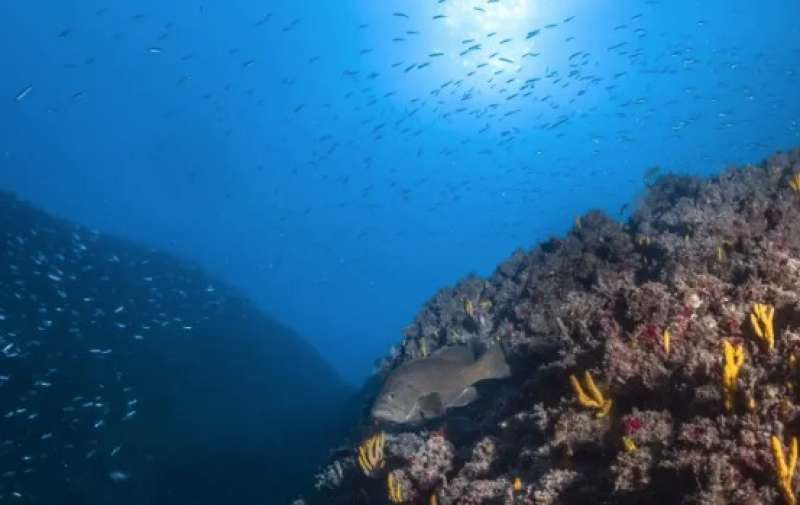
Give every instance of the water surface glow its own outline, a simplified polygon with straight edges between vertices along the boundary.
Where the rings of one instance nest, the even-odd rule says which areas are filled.
[[[528,0],[517,0],[504,3],[487,4],[476,9],[475,3],[468,0],[462,0],[449,3],[445,10],[447,31],[454,46],[467,46],[453,57],[458,59],[466,69],[475,69],[482,61],[478,56],[479,52],[473,51],[461,56],[462,52],[467,48],[485,41],[497,43],[509,39],[495,57],[488,61],[492,68],[509,70],[522,69],[521,65],[516,62],[516,57],[531,51],[532,44],[524,38],[533,19],[533,14]],[[510,64],[498,59],[505,55],[516,63]],[[513,38],[508,34],[514,34]]]

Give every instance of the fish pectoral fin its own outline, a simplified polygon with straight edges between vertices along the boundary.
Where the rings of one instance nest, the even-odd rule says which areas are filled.
[[[462,391],[453,401],[449,406],[456,407],[463,407],[475,401],[478,397],[478,393],[476,388],[472,386],[469,386]]]
[[[444,415],[444,406],[441,398],[438,393],[430,393],[430,394],[420,397],[418,401],[419,408],[426,417],[438,417]]]

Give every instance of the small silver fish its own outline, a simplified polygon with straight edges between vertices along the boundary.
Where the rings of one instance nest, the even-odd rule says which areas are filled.
[[[31,92],[34,88],[31,86],[27,86],[17,94],[15,98],[16,102],[20,102],[26,98]]]
[[[443,416],[449,408],[467,406],[479,397],[474,384],[484,380],[505,378],[510,376],[510,370],[501,347],[496,344],[490,347],[477,361],[471,350],[464,346],[453,346],[442,348],[426,358],[418,359],[405,363],[390,373],[371,410],[372,417],[377,420],[399,424],[413,424]]]
[[[127,481],[130,477],[130,474],[120,471],[113,471],[108,474],[110,480],[115,483],[119,483]]]

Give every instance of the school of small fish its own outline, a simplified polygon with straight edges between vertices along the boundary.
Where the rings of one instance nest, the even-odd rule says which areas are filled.
[[[301,268],[294,266],[286,276],[297,282],[327,287],[356,279],[364,290],[374,289],[384,271],[363,267],[372,256],[385,264],[401,242],[459,250],[495,242],[497,256],[541,237],[599,202],[624,217],[646,171],[658,162],[673,170],[719,169],[730,163],[750,161],[800,140],[799,101],[793,98],[800,83],[800,37],[785,35],[778,19],[759,27],[758,5],[741,0],[720,4],[650,0],[634,2],[535,2],[531,0],[392,0],[384,2],[279,2],[243,7],[204,3],[176,7],[169,15],[139,6],[112,4],[87,12],[81,21],[49,27],[46,44],[52,47],[53,82],[17,74],[7,100],[17,110],[42,110],[70,125],[81,120],[81,112],[138,96],[142,86],[153,110],[152,123],[169,122],[171,131],[202,123],[212,141],[245,153],[235,166],[218,166],[201,187],[210,196],[251,203],[259,217],[257,228],[275,237],[278,245],[261,252],[268,275],[252,276],[253,290],[285,270],[291,259],[314,249],[324,252]],[[280,301],[299,314],[310,304],[307,294],[285,293]],[[477,267],[468,254],[459,254],[448,276]],[[158,167],[158,172],[178,172],[191,182],[200,168]],[[228,178],[240,178],[253,194],[225,190]],[[302,316],[289,322],[310,335]],[[387,336],[403,323],[395,316]],[[786,4],[787,20],[797,7]],[[352,330],[345,324],[335,330],[343,334]]]
[[[137,443],[141,409],[156,412],[152,405],[140,405],[139,388],[148,379],[149,337],[153,334],[191,339],[193,325],[202,325],[203,317],[191,321],[181,316],[196,306],[210,308],[224,301],[212,288],[166,268],[163,255],[153,252],[150,257],[124,255],[124,247],[113,247],[95,231],[71,226],[52,227],[38,215],[26,215],[24,207],[0,192],[0,409],[0,503],[85,503],[86,495],[112,497],[104,487],[120,486],[146,472],[149,465],[146,449]],[[116,282],[122,275],[128,279],[125,285]],[[117,492],[130,494],[129,488]],[[76,494],[68,496],[71,487]]]
[[[118,42],[139,32],[151,42],[140,49],[148,55],[166,58],[183,74],[173,84],[222,110],[226,95],[238,91],[259,108],[267,107],[276,114],[275,120],[297,128],[302,124],[310,147],[305,164],[319,170],[356,153],[362,164],[357,172],[319,176],[336,187],[364,179],[357,193],[367,200],[378,183],[360,174],[372,168],[388,140],[399,144],[391,149],[420,158],[431,154],[439,163],[460,162],[462,154],[488,157],[506,173],[539,173],[534,160],[554,150],[551,145],[563,142],[569,126],[582,124],[581,138],[570,140],[583,152],[573,160],[561,160],[574,167],[594,158],[607,163],[600,153],[654,140],[641,127],[662,123],[659,134],[673,138],[696,135],[705,129],[719,135],[753,121],[749,109],[756,102],[773,116],[790,104],[781,96],[759,94],[761,79],[767,72],[791,85],[798,82],[798,61],[775,61],[767,54],[751,55],[733,39],[704,43],[720,31],[713,18],[682,19],[684,32],[672,33],[657,22],[669,4],[656,0],[641,1],[637,11],[595,10],[592,19],[580,19],[581,3],[569,6],[575,11],[522,25],[518,19],[539,7],[529,0],[430,0],[407,10],[392,10],[399,2],[386,2],[385,19],[337,28],[344,40],[369,42],[352,54],[346,54],[302,28],[322,21],[290,9],[267,12],[246,23],[255,40],[267,40],[267,47],[229,39],[227,55],[242,70],[215,89],[192,89],[193,74],[199,72],[196,61],[202,58],[186,40],[177,41],[181,23],[109,6],[95,11],[94,29],[108,29],[107,19],[124,20],[131,26],[118,26],[110,38]],[[440,210],[487,181],[462,174],[464,179],[437,183],[433,174],[416,172],[407,178],[391,169],[387,181],[405,201],[428,185],[439,192],[427,210]],[[782,128],[798,139],[800,127],[794,119],[758,138],[741,140],[748,149],[772,148],[768,141]],[[270,69],[271,53],[295,52],[299,66]],[[80,35],[77,26],[58,29],[53,36],[63,44]],[[567,169],[540,174],[582,188],[581,180],[571,180]],[[532,199],[546,190],[533,182],[514,191]],[[26,83],[14,97],[17,103],[32,100],[36,86]],[[283,89],[283,96],[266,96],[258,86],[278,81]],[[448,47],[419,52],[419,41],[436,36],[435,41]],[[89,89],[75,89],[69,93],[72,101],[88,99]],[[582,175],[615,174],[614,167],[602,166]],[[350,87],[343,95],[324,96],[325,88],[341,89]],[[311,102],[302,96],[314,82],[317,89]],[[229,136],[237,124],[218,118]],[[791,54],[800,55],[800,44],[787,40]],[[199,16],[211,18],[210,7],[200,4]],[[85,55],[83,65],[98,65],[94,55]],[[269,70],[255,79],[249,76],[260,68]],[[82,65],[71,61],[64,68],[77,69]],[[175,117],[180,111],[164,111],[164,117]],[[456,130],[444,138],[438,134],[449,129]],[[505,26],[513,26],[515,33],[504,33]],[[710,159],[707,152],[693,160]],[[293,212],[311,212],[310,206]],[[358,237],[371,231],[366,225]],[[340,207],[351,204],[343,198]]]
[[[421,234],[451,237],[439,215],[456,216],[465,231],[460,241],[506,239],[510,248],[529,243],[544,213],[574,216],[575,202],[552,201],[553,187],[581,195],[615,192],[620,181],[641,180],[649,167],[640,165],[641,153],[672,147],[672,167],[720,166],[735,160],[750,160],[800,140],[797,91],[800,80],[800,37],[786,37],[779,49],[752,48],[740,40],[736,29],[694,7],[685,14],[672,2],[649,0],[638,2],[550,2],[534,14],[535,2],[523,0],[429,0],[414,2],[326,2],[368,5],[369,15],[330,17],[331,6],[308,10],[306,1],[267,7],[262,12],[201,3],[171,16],[150,13],[138,6],[113,4],[95,10],[83,24],[49,28],[51,79],[14,73],[13,87],[3,99],[18,110],[42,109],[51,117],[73,118],[90,105],[103,109],[108,90],[123,103],[131,89],[114,90],[109,77],[120,70],[110,60],[131,62],[130,81],[145,73],[164,94],[178,93],[183,99],[161,103],[158,93],[150,98],[161,109],[159,120],[190,121],[199,109],[219,140],[254,130],[252,173],[274,172],[268,190],[258,197],[265,228],[285,242],[310,232],[296,225],[317,216],[359,216],[352,227],[332,227],[318,248],[336,252],[339,242],[362,243],[366,252]],[[125,463],[148,460],[126,441],[145,409],[127,363],[147,345],[154,328],[190,336],[204,321],[182,317],[180,308],[220,304],[223,297],[213,285],[194,285],[149,263],[104,252],[96,247],[96,233],[78,229],[66,240],[50,240],[53,231],[20,225],[0,242],[0,503],[58,503],[44,482],[65,482],[76,488],[132,485],[145,470]],[[402,423],[432,417],[473,400],[472,381],[441,385],[423,368],[434,360],[415,364],[383,392],[387,398],[401,385],[424,383],[426,392],[374,410],[375,416]],[[217,54],[197,48],[194,40],[219,18],[237,27],[236,36],[218,40]],[[385,229],[382,216],[418,205],[403,227]],[[128,286],[109,286],[116,270],[138,273]],[[726,8],[744,19],[753,2],[731,0]],[[82,38],[89,32],[105,51],[87,49]],[[253,126],[266,123],[280,132],[267,135]],[[267,153],[278,153],[281,163],[264,163]],[[325,283],[327,275],[312,271],[315,282]],[[359,264],[360,258],[339,259],[339,263]],[[264,261],[271,269],[278,254]],[[284,148],[288,135],[294,148]]]

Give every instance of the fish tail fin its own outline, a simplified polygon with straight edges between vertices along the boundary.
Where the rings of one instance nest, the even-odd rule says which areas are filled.
[[[502,347],[498,344],[492,344],[487,350],[479,359],[475,364],[476,370],[477,380],[498,379],[507,378],[512,374]]]

